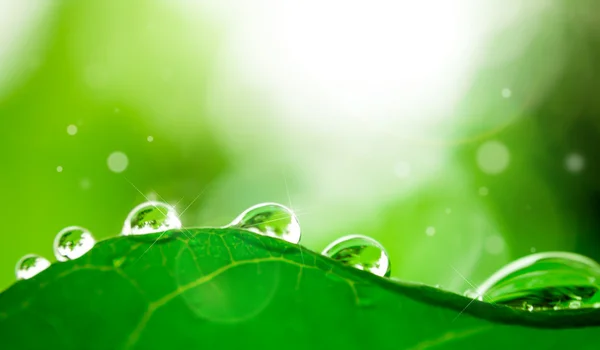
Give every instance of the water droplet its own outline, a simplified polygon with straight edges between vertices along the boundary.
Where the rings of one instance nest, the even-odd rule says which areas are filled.
[[[122,152],[117,151],[110,154],[107,160],[107,163],[109,168],[112,172],[119,173],[123,172],[128,166],[129,161],[127,156],[126,154]]]
[[[430,226],[426,228],[426,232],[425,230],[427,236],[431,236],[435,235],[436,231],[435,227],[431,226]]]
[[[572,309],[577,309],[581,307],[581,301],[577,300],[569,302],[569,308]]]
[[[83,227],[73,226],[65,228],[59,232],[55,238],[53,246],[54,253],[58,261],[64,261],[77,259],[92,249],[95,243],[95,240],[89,231]]]
[[[564,252],[544,252],[530,255],[517,260],[500,269],[484,282],[478,290],[478,294],[485,295],[487,301],[521,308],[524,304],[530,305],[536,310],[573,308],[575,306],[583,308],[592,306],[600,301],[600,286],[594,282],[600,274],[600,265],[587,257],[572,253]],[[590,277],[596,278],[592,283]]]
[[[15,270],[17,280],[29,279],[36,275],[50,266],[50,262],[46,259],[40,256],[33,254],[28,254],[23,257],[17,262]]]
[[[154,201],[150,201],[141,204],[134,208],[129,214],[125,222],[122,232],[123,235],[129,235],[146,234],[165,231],[166,230],[182,228],[182,224],[177,214],[175,208],[165,203]]]
[[[512,94],[512,91],[508,88],[504,88],[501,93],[503,98],[510,98]]]
[[[524,302],[522,307],[525,311],[526,310],[530,312],[534,311],[534,306],[526,302]]]
[[[566,157],[565,162],[565,166],[569,172],[574,173],[578,173],[582,171],[584,169],[585,165],[585,159],[581,154],[575,153],[571,153]]]
[[[148,142],[153,142],[154,140],[153,136],[148,136],[147,139]]]
[[[57,166],[56,171],[60,173],[63,171],[63,167],[61,166]]]
[[[67,127],[67,133],[72,136],[76,134],[77,134],[78,130],[77,126],[73,124],[72,124]]]
[[[354,267],[361,270],[368,271],[379,276],[389,276],[391,272],[391,265],[389,260],[389,256],[385,249],[380,243],[369,237],[361,235],[349,235],[336,240],[330,244],[323,250],[322,254],[340,262],[346,265]]]
[[[300,241],[301,235],[301,229],[297,218],[291,209],[276,203],[263,203],[251,207],[247,209],[231,222],[228,226],[242,228],[259,234],[277,238],[296,244]]]
[[[508,166],[510,161],[510,154],[506,145],[498,141],[487,141],[478,148],[476,157],[478,166],[484,173],[494,175],[502,173]]]
[[[600,308],[600,302],[596,302],[598,303],[594,303],[593,306],[592,304],[593,308]]]
[[[475,291],[471,289],[467,289],[463,294],[464,296],[468,298],[482,300],[482,297]]]

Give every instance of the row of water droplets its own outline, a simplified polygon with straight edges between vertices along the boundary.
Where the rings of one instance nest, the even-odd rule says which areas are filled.
[[[247,230],[259,234],[277,238],[296,244],[300,242],[301,230],[297,217],[288,207],[275,203],[263,203],[251,207],[244,211],[229,224],[224,227],[234,227]],[[339,239],[333,242],[324,250],[323,254],[351,266],[374,273],[380,276],[389,276],[391,271],[388,255],[383,246],[376,241],[368,237],[359,235],[350,235]],[[173,207],[165,203],[154,201],[150,201],[141,204],[133,209],[126,218],[121,235],[141,235],[182,228],[182,223]],[[89,230],[78,226],[70,226],[60,231],[54,240],[53,249],[56,259],[60,262],[77,259],[92,249],[96,242]],[[31,278],[51,265],[50,261],[40,256],[33,254],[28,254],[18,261],[16,268],[16,279],[26,279]]]
[[[490,277],[475,291],[468,291],[464,293],[469,297],[497,304],[502,304],[524,309],[529,311],[583,308],[600,308],[600,265],[591,259],[574,253],[558,252],[548,252],[529,255],[517,260],[500,269]],[[262,203],[246,209],[226,227],[233,227],[276,238],[295,244],[300,242],[301,230],[297,217],[288,207],[275,203]],[[387,278],[391,273],[391,266],[388,253],[380,243],[369,237],[361,235],[349,235],[334,241],[323,250],[322,254],[343,264]],[[160,202],[152,201],[141,204],[133,209],[127,216],[121,235],[141,235],[182,228],[182,224],[173,206]],[[72,226],[59,231],[54,241],[54,252],[58,262],[76,259],[88,252],[95,245],[95,240],[89,231],[82,227]],[[18,279],[28,279],[50,266],[50,262],[42,257],[32,254],[24,256],[17,264],[16,273]]]

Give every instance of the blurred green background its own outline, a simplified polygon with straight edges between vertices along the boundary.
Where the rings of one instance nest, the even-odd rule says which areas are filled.
[[[441,286],[460,293],[483,280],[508,261],[535,252],[564,249],[600,259],[599,211],[600,87],[600,4],[592,0],[477,1],[473,0],[368,3],[353,1],[157,1],[38,1],[0,0],[0,140],[3,237],[0,247],[0,290],[14,282],[14,263],[27,252],[51,258],[53,237],[64,226],[79,225],[90,229],[99,240],[118,234],[130,209],[149,198],[163,200],[177,206],[185,226],[225,225],[248,206],[269,200],[288,205],[297,211],[303,231],[302,244],[318,252],[339,236],[360,232],[381,241],[391,254],[394,277]]]

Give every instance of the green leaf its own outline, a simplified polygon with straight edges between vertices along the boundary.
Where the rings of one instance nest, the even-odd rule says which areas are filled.
[[[431,287],[394,281],[344,266],[305,248],[279,240],[233,229],[191,229],[150,235],[119,237],[99,242],[94,249],[80,259],[55,264],[32,279],[18,282],[0,295],[0,340],[2,349],[278,349],[463,349],[468,348],[511,349],[600,349],[600,309],[570,310],[532,313],[477,301]]]

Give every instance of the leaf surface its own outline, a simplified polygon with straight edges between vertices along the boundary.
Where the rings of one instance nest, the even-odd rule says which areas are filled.
[[[473,300],[429,286],[395,281],[347,267],[298,245],[240,230],[203,228],[167,232],[142,236],[117,237],[100,242],[88,253],[77,260],[55,264],[30,280],[19,281],[0,295],[0,341],[3,349],[285,349],[462,349],[469,348],[504,349],[600,349],[600,309],[529,312]]]

